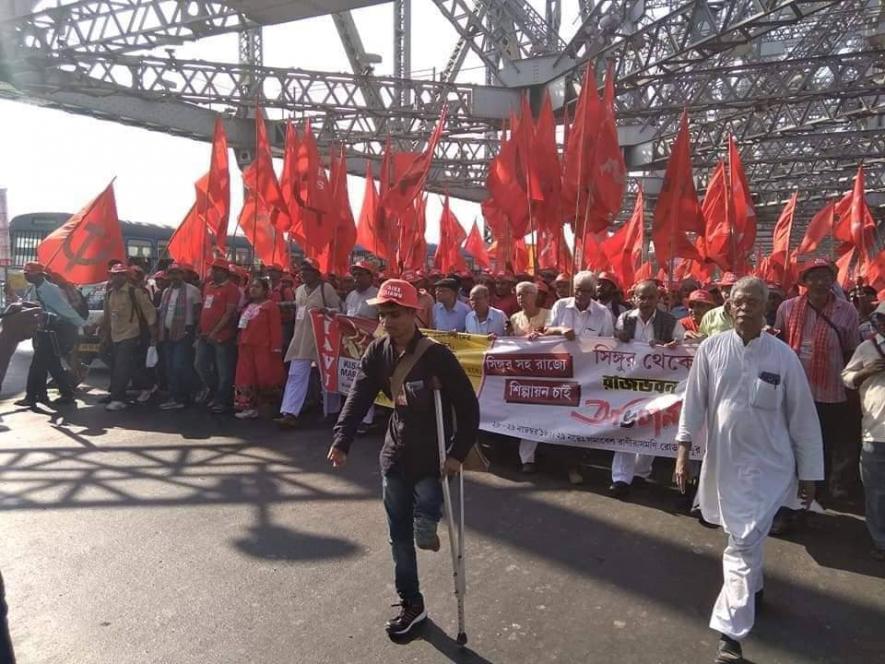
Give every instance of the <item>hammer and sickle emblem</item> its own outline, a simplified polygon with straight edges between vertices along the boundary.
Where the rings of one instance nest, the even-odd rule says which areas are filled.
[[[61,247],[64,254],[67,259],[66,270],[70,270],[78,265],[87,266],[100,264],[106,262],[106,257],[101,254],[92,258],[84,258],[93,242],[102,237],[104,233],[104,229],[100,226],[92,224],[87,224],[83,229],[86,235],[80,246],[75,249],[72,245],[72,239],[73,233],[69,234],[64,240]]]

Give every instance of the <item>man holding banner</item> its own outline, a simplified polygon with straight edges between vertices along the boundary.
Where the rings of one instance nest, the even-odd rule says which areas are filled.
[[[333,443],[327,456],[335,468],[343,466],[361,420],[380,391],[393,401],[394,407],[380,456],[383,480],[383,501],[387,517],[395,571],[395,586],[400,599],[401,612],[387,623],[388,635],[395,637],[405,635],[427,617],[419,585],[415,547],[438,552],[441,543],[435,529],[442,515],[442,493],[434,400],[435,383],[439,385],[442,397],[446,440],[451,441],[443,470],[449,474],[457,473],[475,441],[479,423],[479,408],[475,392],[465,371],[448,348],[424,336],[417,328],[418,292],[408,281],[392,279],[382,283],[378,296],[368,303],[378,307],[385,335],[370,344],[360,362],[360,366],[334,430]]]
[[[747,636],[754,624],[757,602],[761,601],[763,545],[779,506],[796,502],[797,495],[807,508],[814,496],[816,480],[823,478],[823,456],[821,434],[809,385],[798,357],[787,345],[763,331],[768,290],[763,280],[747,276],[736,283],[728,307],[736,329],[706,339],[698,349],[688,379],[677,435],[679,446],[674,479],[683,493],[690,478],[689,453],[691,442],[706,428],[707,446],[701,469],[698,497],[704,520],[721,525],[729,538],[723,557],[723,584],[708,625],[721,634],[716,664],[744,661],[739,641]]]

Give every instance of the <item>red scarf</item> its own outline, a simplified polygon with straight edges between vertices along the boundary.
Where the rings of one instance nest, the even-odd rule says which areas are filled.
[[[831,359],[829,351],[829,336],[832,330],[829,324],[824,320],[824,316],[830,318],[835,307],[835,296],[831,293],[824,308],[821,312],[823,316],[817,315],[812,337],[810,382],[817,387],[823,387],[826,383],[829,372]],[[789,345],[799,355],[809,306],[807,293],[800,297],[792,309],[787,324],[787,340]]]

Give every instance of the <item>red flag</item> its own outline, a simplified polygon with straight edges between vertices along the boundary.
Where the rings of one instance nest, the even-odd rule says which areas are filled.
[[[340,275],[348,273],[351,262],[351,256],[356,240],[357,233],[348,194],[346,164],[342,150],[337,159],[334,154],[330,154],[331,172],[331,196],[333,204],[335,227],[331,240],[317,257],[323,273]]]
[[[540,165],[537,161],[535,134],[535,125],[527,95],[522,95],[519,123],[514,127],[516,149],[517,149],[518,178],[529,201],[544,201],[545,198],[541,178],[539,173]]]
[[[49,271],[56,272],[75,285],[98,283],[107,280],[107,262],[111,259],[125,260],[126,256],[121,230],[117,213],[112,181],[107,188],[63,225],[44,238],[37,247],[37,257]]]
[[[702,205],[702,211],[705,221],[705,232],[702,238],[703,253],[706,259],[713,261],[724,271],[733,271],[734,267],[732,256],[732,221],[729,214],[728,193],[726,181],[725,166],[723,162],[719,161],[711,173]]]
[[[228,165],[228,146],[223,124],[220,119],[216,119],[214,130],[209,172],[196,183],[197,212],[215,236],[215,244],[224,256],[226,247],[230,210],[230,177]]]
[[[729,134],[728,145],[728,163],[729,175],[728,179],[731,209],[734,220],[733,225],[734,231],[734,251],[733,264],[735,271],[746,265],[748,257],[755,243],[757,231],[757,219],[745,173],[742,164],[741,158],[733,136]]]
[[[698,202],[692,175],[687,112],[684,111],[680,121],[680,128],[668,162],[661,191],[656,205],[652,232],[656,256],[659,265],[666,265],[672,257],[681,257],[699,261],[703,260],[693,243],[684,234],[689,231],[700,234],[704,232],[704,223],[702,211]]]
[[[601,271],[610,269],[611,267],[609,259],[604,250],[603,243],[605,238],[603,234],[589,232],[584,235],[583,248],[583,254],[584,265],[588,268],[595,271]]]
[[[202,217],[198,212],[198,203],[194,203],[185,217],[170,239],[167,248],[168,254],[177,262],[184,262],[192,264],[199,275],[204,276],[213,257],[213,241],[209,234],[209,229]]]
[[[408,225],[408,240],[401,241],[400,248],[405,250],[400,261],[403,270],[425,270],[427,257],[426,228],[426,210],[427,196],[421,196],[415,200],[413,208],[407,210],[408,221],[402,226]]]
[[[561,228],[563,224],[561,210],[561,166],[557,150],[556,135],[556,122],[549,94],[545,93],[541,109],[535,128],[532,161],[536,170],[536,174],[543,202],[536,206],[536,225],[538,230],[546,228],[554,232],[557,227]]]
[[[425,151],[412,160],[405,172],[398,176],[396,182],[391,186],[390,190],[382,193],[382,204],[387,214],[393,217],[398,217],[418,196],[423,189],[431,166],[434,153],[443,131],[446,121],[448,106],[444,104],[437,123],[430,137]]]
[[[865,199],[865,178],[862,164],[858,169],[851,195],[851,203],[849,213],[850,222],[849,224],[851,241],[858,252],[858,269],[862,270],[865,265],[871,261],[871,250],[875,245],[876,225]]]
[[[246,199],[238,219],[238,224],[243,231],[244,235],[254,250],[254,256],[266,265],[289,262],[288,249],[283,232],[275,228],[271,220],[275,210],[265,205],[259,197],[247,190]]]
[[[566,146],[563,172],[562,193],[563,212],[566,219],[574,222],[576,228],[581,225],[590,201],[592,180],[591,169],[597,135],[597,130],[602,112],[601,103],[597,95],[595,74],[592,65],[588,64],[584,76]]]
[[[503,238],[505,231],[513,237],[522,237],[528,232],[529,212],[525,190],[517,180],[517,149],[514,140],[502,139],[498,154],[490,162],[486,185],[490,195],[489,210],[494,209],[497,222],[491,226],[498,239]],[[490,217],[484,213],[486,220]]]
[[[642,252],[644,245],[644,198],[641,186],[636,199],[633,213],[628,221],[602,244],[610,262],[613,270],[620,280],[621,284],[628,287],[636,282],[636,275],[642,260]]]
[[[445,197],[440,222],[440,240],[434,258],[434,267],[444,272],[452,272],[467,270],[466,262],[460,251],[461,246],[466,237],[465,231],[450,209],[448,196]]]
[[[823,238],[832,234],[835,222],[835,210],[836,204],[831,202],[818,211],[809,223],[804,236],[796,252],[797,258],[800,258],[815,251],[819,246]]]
[[[611,64],[607,71],[603,99],[600,107],[601,111],[593,155],[591,173],[593,189],[592,208],[588,230],[596,232],[608,227],[620,210],[622,205],[626,181],[626,168],[622,151],[619,145],[617,127],[614,110],[614,99],[615,95],[613,67]]]
[[[245,168],[242,173],[244,185],[247,189],[260,199],[259,205],[267,208],[267,213],[272,224],[282,231],[287,230],[289,226],[288,209],[274,171],[272,157],[263,116],[261,109],[257,107],[255,120],[256,130],[256,146],[255,157],[252,163]]]
[[[772,242],[772,251],[769,258],[769,264],[785,268],[790,247],[791,230],[798,196],[798,192],[793,194],[783,210],[777,222],[773,231]]]
[[[367,251],[390,263],[390,250],[385,244],[377,226],[379,210],[379,198],[374,181],[371,163],[367,161],[363,202],[357,226],[357,242]]]
[[[280,189],[288,211],[290,237],[296,241],[303,250],[306,246],[306,241],[299,203],[300,189],[300,182],[298,168],[298,150],[299,143],[297,133],[291,122],[287,122],[283,166],[280,178]]]
[[[331,240],[334,233],[335,219],[334,206],[330,192],[331,188],[320,158],[317,144],[309,119],[298,147],[298,155],[297,168],[299,184],[295,191],[300,213],[302,230],[305,238],[305,251],[314,255],[319,255]]]
[[[487,248],[478,228],[477,222],[474,221],[471,231],[468,236],[464,247],[465,251],[472,256],[476,265],[484,269],[490,269],[490,260],[488,254]]]

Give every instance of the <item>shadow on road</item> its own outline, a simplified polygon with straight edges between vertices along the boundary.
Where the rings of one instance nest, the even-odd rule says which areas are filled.
[[[429,617],[420,629],[404,638],[390,638],[392,642],[398,645],[406,645],[417,640],[425,641],[432,646],[451,662],[459,664],[493,664],[490,660],[483,657],[468,647],[458,645],[456,640],[452,638]]]

